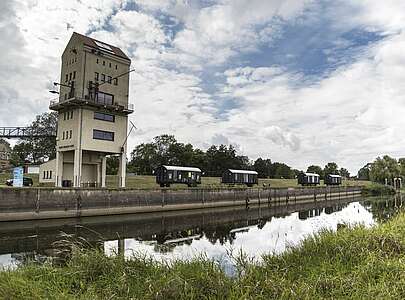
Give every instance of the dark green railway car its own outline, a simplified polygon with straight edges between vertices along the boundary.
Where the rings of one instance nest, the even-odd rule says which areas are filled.
[[[250,187],[254,185],[254,184],[258,184],[258,174],[256,171],[244,170],[240,170],[228,169],[223,173],[222,178],[222,183],[234,185],[235,184],[245,184]]]
[[[171,184],[186,184],[190,187],[198,185],[196,184],[201,184],[201,171],[199,168],[191,167],[172,166],[162,165],[155,170],[156,178],[156,183],[163,187],[170,187]]]

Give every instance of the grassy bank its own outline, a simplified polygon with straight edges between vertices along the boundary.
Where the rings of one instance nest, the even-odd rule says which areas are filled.
[[[126,185],[129,188],[160,188],[157,184],[154,176],[127,176]],[[258,186],[269,186],[277,188],[294,187],[298,186],[296,179],[259,179]],[[221,178],[217,177],[202,177],[202,182],[200,187],[224,187],[228,185],[221,185]],[[106,183],[108,187],[118,187],[118,177],[115,175],[108,175],[107,178]],[[344,180],[342,185],[352,186],[356,185],[367,186],[372,184],[368,181],[354,181]],[[0,174],[0,186],[5,186],[5,181],[13,176],[10,174]],[[28,174],[23,176],[32,177],[34,184],[34,186],[38,186],[38,174]],[[172,185],[173,187],[182,188],[187,188],[187,185]],[[47,186],[52,186],[52,184],[48,184]],[[323,182],[320,183],[323,185]]]
[[[202,258],[187,262],[177,262],[171,265],[156,262],[139,257],[129,261],[118,257],[105,257],[101,252],[76,249],[69,263],[63,267],[29,265],[14,271],[0,271],[0,299],[7,299],[197,299],[319,299],[323,298],[342,299],[405,299],[405,215],[401,214],[390,221],[370,229],[361,227],[340,229],[337,233],[325,232],[304,241],[300,247],[291,249],[282,255],[272,256],[265,256],[262,263],[253,263],[246,259],[238,259],[238,274],[231,278],[226,276],[216,263]]]
[[[381,184],[377,183],[373,183],[364,187],[362,192],[363,192],[364,195],[370,196],[389,195],[393,195],[397,192],[396,191],[392,186],[388,186]]]

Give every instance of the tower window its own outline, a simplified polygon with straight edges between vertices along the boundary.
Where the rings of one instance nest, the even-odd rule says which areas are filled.
[[[116,71],[118,68],[118,66],[116,64],[115,67]]]
[[[109,64],[110,69],[112,66],[111,61]]]
[[[103,66],[105,66],[105,61],[103,61]]]
[[[118,78],[114,78],[113,83],[113,84],[117,86],[118,84]]]
[[[104,82],[105,82],[105,76],[106,78],[105,74],[101,74],[101,81]]]
[[[114,100],[114,96],[113,95],[101,92],[98,92],[97,95],[96,103],[98,103],[104,105],[112,105]]]
[[[73,111],[71,111],[70,114],[70,118],[73,119]]]
[[[75,79],[76,75],[76,71],[73,71],[73,79]]]
[[[63,131],[62,140],[66,139],[65,138],[65,131]]]
[[[72,73],[69,73],[69,80],[72,80]]]
[[[94,112],[94,119],[99,120],[111,122],[115,122],[115,117],[114,115],[97,112]]]
[[[112,82],[112,77],[110,76],[108,76],[108,83],[111,84]]]
[[[99,63],[99,59],[97,57],[96,61],[97,65]]]
[[[114,132],[103,131],[101,130],[93,129],[93,139],[103,140],[110,141],[114,141]]]
[[[65,81],[66,83],[68,80],[68,74],[66,74]]]
[[[95,81],[98,81],[99,79],[99,73],[97,72],[95,72]]]
[[[70,130],[69,133],[69,139],[73,138],[72,137],[72,130]]]

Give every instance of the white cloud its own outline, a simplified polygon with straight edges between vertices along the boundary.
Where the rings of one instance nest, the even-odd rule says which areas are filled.
[[[261,46],[276,43],[282,32],[283,23],[294,24],[302,16],[317,9],[320,1],[271,1],[225,0],[206,2],[204,7],[193,1],[137,0],[140,11],[126,11],[122,8],[134,1],[107,0],[94,2],[82,1],[15,1],[7,0],[0,3],[0,43],[3,58],[0,62],[0,112],[2,125],[23,125],[29,123],[35,114],[46,111],[50,97],[47,91],[52,81],[58,81],[60,74],[60,56],[72,32],[91,32],[92,36],[121,47],[130,55],[136,72],[131,74],[130,99],[135,105],[135,113],[131,118],[139,128],[129,140],[130,148],[162,133],[175,134],[179,140],[204,147],[211,142],[224,142],[240,145],[243,152],[253,158],[261,156],[288,163],[297,168],[334,161],[354,172],[367,162],[385,153],[395,156],[404,156],[405,142],[401,138],[405,122],[405,86],[402,81],[405,76],[405,5],[402,1],[388,0],[383,4],[370,0],[352,1],[342,0],[332,3],[326,14],[334,29],[343,32],[358,28],[386,34],[384,39],[364,47],[355,56],[356,60],[347,60],[345,65],[331,72],[327,77],[310,80],[303,74],[291,71],[284,65],[271,66],[265,61],[250,65],[241,59],[242,55],[255,55]],[[220,88],[219,93],[205,87],[207,75],[216,78],[215,86]],[[338,39],[335,44],[339,49],[352,46],[346,39]],[[165,16],[178,27],[178,32],[165,23]],[[310,23],[316,14],[306,16]],[[233,105],[223,109],[230,99]]]

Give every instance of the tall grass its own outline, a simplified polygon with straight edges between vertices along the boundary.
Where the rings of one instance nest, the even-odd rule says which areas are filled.
[[[308,238],[298,247],[291,248],[281,255],[265,255],[261,263],[256,263],[242,255],[235,260],[238,272],[235,277],[230,277],[225,274],[218,263],[202,257],[189,261],[176,261],[172,263],[157,262],[149,258],[138,255],[129,260],[120,255],[108,257],[99,250],[91,250],[73,245],[67,263],[61,266],[28,264],[17,269],[0,272],[0,299],[7,299],[327,299],[405,299],[405,216],[403,212],[390,221],[372,228],[356,227],[352,228],[344,227],[336,232],[326,231]]]

